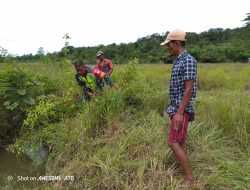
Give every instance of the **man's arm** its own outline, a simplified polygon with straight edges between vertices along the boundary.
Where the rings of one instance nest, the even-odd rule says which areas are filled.
[[[185,86],[185,90],[183,96],[183,98],[177,111],[177,112],[174,117],[175,123],[175,128],[176,130],[180,130],[183,124],[183,117],[185,110],[188,105],[193,94],[194,84],[195,81],[193,80],[187,80],[185,81],[184,82]]]
[[[181,102],[178,111],[177,109],[177,113],[179,113],[183,115],[185,111],[185,110],[188,105],[193,94],[194,84],[195,81],[193,80],[187,80],[185,81],[184,82],[185,86],[185,90],[183,96],[183,98]]]
[[[100,69],[100,61],[98,61],[95,67],[99,69]]]
[[[110,76],[113,71],[113,68],[110,68],[109,74]]]
[[[83,86],[85,85],[85,83],[81,78],[81,76],[78,72],[75,76],[76,82],[77,80],[78,85]]]
[[[113,71],[113,65],[111,59],[110,61],[109,59],[108,64],[110,70],[108,74],[109,74],[110,76]]]

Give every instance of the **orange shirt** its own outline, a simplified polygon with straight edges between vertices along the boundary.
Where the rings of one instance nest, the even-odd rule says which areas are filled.
[[[112,70],[111,72],[112,68],[112,61],[108,59],[105,58],[104,60],[99,60],[97,64],[97,68],[106,73],[107,74],[111,74]]]

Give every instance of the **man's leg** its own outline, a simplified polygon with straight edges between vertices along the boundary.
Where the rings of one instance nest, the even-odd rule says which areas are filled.
[[[183,185],[193,185],[194,183],[194,178],[192,174],[192,171],[189,164],[187,156],[187,152],[186,143],[185,143],[188,125],[188,118],[185,118],[184,120],[183,127],[181,131],[176,131],[174,128],[174,126],[173,117],[170,117],[170,123],[169,142],[169,146],[173,151],[176,157],[184,171],[185,176],[185,180],[183,181]]]
[[[180,145],[183,150],[186,154],[187,156],[187,150],[186,143],[184,142],[182,143],[180,143]]]
[[[185,180],[184,183],[189,183],[187,184],[193,183],[194,179],[194,177],[193,177],[191,169],[189,165],[187,155],[185,151],[179,143],[170,143],[169,145],[170,147],[173,151],[176,156],[176,157],[180,163],[180,164],[184,171],[185,176]]]

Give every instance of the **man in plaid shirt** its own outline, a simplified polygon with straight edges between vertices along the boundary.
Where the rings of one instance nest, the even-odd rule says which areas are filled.
[[[184,171],[185,179],[182,183],[183,186],[192,186],[195,184],[195,180],[192,174],[192,171],[188,162],[186,144],[186,140],[188,124],[188,121],[192,121],[194,117],[194,112],[193,103],[196,97],[197,89],[197,84],[196,80],[197,72],[197,63],[195,59],[188,53],[185,50],[186,33],[182,31],[177,29],[169,33],[165,41],[160,44],[165,45],[172,56],[176,58],[174,62],[171,77],[169,91],[170,103],[166,110],[170,118],[170,122],[169,139],[168,143],[170,148],[171,148],[179,161]]]

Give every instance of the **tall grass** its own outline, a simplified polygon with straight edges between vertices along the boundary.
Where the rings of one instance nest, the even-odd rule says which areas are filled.
[[[198,79],[198,88],[201,90],[221,90],[225,89],[230,90],[235,90],[244,89],[249,82],[249,78],[250,66],[249,64],[214,64],[216,65],[210,64],[201,64],[200,66],[199,64]]]
[[[75,181],[61,181],[45,184],[46,188],[61,189],[166,189],[179,189],[179,184],[183,177],[182,171],[173,154],[167,146],[168,128],[168,118],[161,116],[162,111],[168,102],[168,89],[170,73],[172,65],[136,65],[138,77],[133,78],[129,83],[117,89],[111,88],[105,88],[102,96],[96,98],[88,104],[81,104],[82,108],[74,117],[66,117],[62,122],[55,124],[59,130],[52,130],[53,134],[50,138],[53,148],[46,165],[48,175],[75,176]],[[250,189],[250,153],[249,149],[250,129],[250,91],[245,87],[249,84],[250,66],[241,64],[205,65],[199,65],[198,72],[198,78],[199,90],[196,104],[197,116],[195,122],[190,124],[187,141],[190,161],[195,176],[198,182],[196,189]],[[62,84],[62,89],[69,87],[72,83],[73,89],[77,89],[74,83],[73,77],[69,76],[65,70],[55,69],[53,71],[37,64],[34,72],[47,71],[43,73],[57,81],[59,77],[69,79],[63,81],[68,85]],[[116,66],[113,75],[118,84],[121,79],[119,73],[124,66]],[[31,71],[34,67],[27,66]]]
[[[250,99],[249,92],[240,90],[239,91],[219,92],[213,94],[210,92],[204,92],[200,93],[198,100],[198,104],[197,109],[198,117],[201,117],[204,122],[205,120],[207,127],[215,127],[223,130],[224,135],[234,141],[234,144],[238,143],[245,148],[249,147],[250,129]]]

